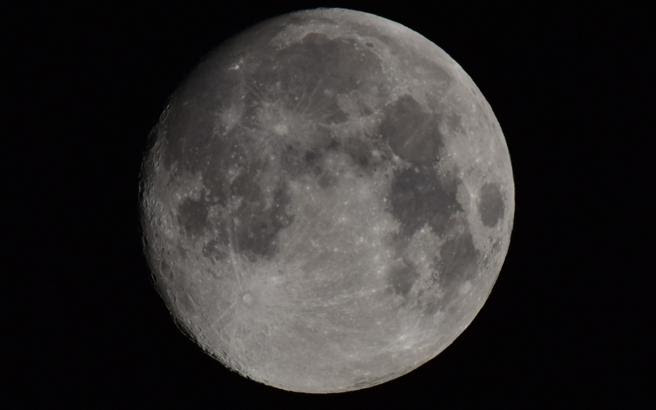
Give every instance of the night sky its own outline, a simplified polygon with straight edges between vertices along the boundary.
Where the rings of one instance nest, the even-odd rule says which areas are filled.
[[[9,380],[0,399],[1,408],[134,409],[375,408],[648,408],[654,405],[650,333],[653,328],[653,203],[650,199],[654,186],[650,142],[654,139],[653,30],[647,10],[605,7],[507,6],[435,2],[306,2],[276,1],[274,6],[242,1],[225,8],[217,0],[209,5],[88,3],[83,6],[63,6],[39,2],[5,7],[4,64],[11,72],[4,77],[3,175],[7,180],[3,191],[6,262],[4,268],[10,305],[3,339],[11,341],[2,367]],[[325,396],[284,392],[246,379],[222,367],[193,344],[176,327],[152,285],[142,249],[137,197],[139,167],[147,136],[173,91],[205,54],[231,36],[265,18],[300,9],[334,5],[369,12],[399,22],[429,38],[455,59],[474,80],[494,110],[507,140],[515,176],[516,212],[509,254],[490,298],[468,329],[437,358],[402,378],[365,390]]]

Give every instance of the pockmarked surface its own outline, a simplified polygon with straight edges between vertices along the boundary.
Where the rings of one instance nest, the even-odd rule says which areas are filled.
[[[514,214],[514,187],[509,154],[502,131],[487,101],[463,69],[434,43],[402,25],[370,14],[340,9],[318,9],[284,15],[262,23],[229,40],[208,56],[175,92],[154,130],[142,170],[141,199],[146,252],[158,291],[181,328],[207,352],[228,367],[256,381],[287,390],[317,393],[348,391],[376,385],[403,375],[438,355],[470,324],[490,293],[508,249]]]

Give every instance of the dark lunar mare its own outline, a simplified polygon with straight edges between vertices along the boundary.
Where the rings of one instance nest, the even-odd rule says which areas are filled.
[[[492,183],[485,183],[480,190],[480,198],[478,206],[478,210],[482,221],[485,226],[490,227],[496,226],[499,221],[503,216],[505,209],[504,200],[498,184]]]
[[[239,220],[234,228],[235,234],[235,241],[233,245],[239,253],[246,255],[249,259],[254,260],[264,257],[268,259],[274,256],[278,248],[277,243],[277,236],[280,230],[290,225],[293,221],[293,217],[288,213],[287,208],[290,201],[290,197],[283,182],[279,182],[274,192],[274,196],[271,207],[267,209],[264,195],[259,186],[251,182],[253,178],[249,176],[244,176],[243,180],[237,179],[233,185],[233,193],[242,197],[242,202],[235,215]]]
[[[450,219],[457,212],[462,211],[462,207],[456,197],[458,184],[458,180],[446,176],[438,178],[435,171],[431,168],[420,166],[396,171],[393,177],[389,194],[389,204],[391,213],[398,219],[401,224],[400,236],[406,238],[410,237],[425,224],[429,225],[433,232],[439,235],[445,233]]]
[[[432,169],[418,167],[398,171],[394,174],[389,195],[390,212],[400,223],[400,232],[394,236],[394,245],[397,255],[403,255],[411,237],[426,224],[438,237],[449,237],[436,253],[434,280],[445,293],[441,298],[441,302],[450,301],[456,295],[458,285],[473,278],[476,273],[481,254],[475,247],[469,225],[460,215],[463,210],[456,197],[458,182],[448,177],[438,178]],[[392,267],[389,280],[396,293],[405,295],[418,276],[415,267],[405,259],[401,265]],[[427,307],[426,312],[432,314],[437,309],[437,305]]]
[[[260,53],[261,63],[250,79],[253,85],[254,101],[260,103],[259,99],[274,101],[310,120],[317,121],[327,124],[343,123],[349,116],[337,104],[337,95],[352,93],[357,90],[363,90],[379,98],[384,98],[388,91],[386,83],[379,80],[383,77],[380,59],[372,52],[353,39],[341,38],[330,39],[326,35],[318,33],[308,33],[299,41],[272,53]],[[364,111],[372,109],[362,104],[360,108]]]
[[[205,232],[208,226],[208,201],[205,194],[199,199],[195,199],[190,197],[185,199],[178,207],[178,221],[189,237],[197,237]]]
[[[400,232],[395,236],[394,245],[398,255],[403,255],[409,239],[426,224],[438,236],[449,237],[440,249],[436,251],[434,282],[444,291],[439,303],[447,303],[455,297],[458,285],[472,278],[477,271],[480,253],[475,247],[468,223],[458,216],[464,211],[457,198],[459,180],[451,174],[438,175],[434,168],[440,159],[444,146],[444,137],[439,130],[439,125],[444,119],[441,115],[425,110],[412,96],[404,95],[385,108],[385,115],[379,127],[380,133],[392,151],[410,165],[396,170],[392,177],[388,205],[390,213],[400,222]],[[406,295],[419,275],[413,265],[404,258],[403,263],[392,267],[389,276],[390,284],[396,293]],[[423,299],[429,300],[424,307],[426,314],[433,314],[439,306],[428,297]],[[452,122],[456,119],[446,118]]]
[[[436,161],[443,148],[443,137],[438,129],[441,119],[440,115],[425,111],[422,106],[415,99],[408,95],[404,95],[385,108],[385,116],[380,126],[380,133],[388,142],[392,150],[401,158],[414,164],[428,166]]]

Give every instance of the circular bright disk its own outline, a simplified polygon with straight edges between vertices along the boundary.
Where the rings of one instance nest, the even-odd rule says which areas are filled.
[[[173,95],[152,134],[152,144],[144,161],[141,200],[146,249],[157,287],[177,323],[208,353],[228,367],[256,381],[287,390],[318,393],[363,389],[401,376],[438,355],[470,324],[490,293],[508,249],[514,213],[514,188],[510,159],[502,131],[487,101],[463,69],[438,47],[414,31],[389,20],[365,13],[340,9],[320,9],[293,13],[268,20],[227,41],[207,57]]]

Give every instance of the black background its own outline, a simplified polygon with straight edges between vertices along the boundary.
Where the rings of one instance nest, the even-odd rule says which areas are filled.
[[[529,6],[390,2],[273,2],[265,7],[248,1],[227,5],[217,1],[206,4],[125,4],[88,2],[83,6],[35,3],[6,8],[5,63],[12,71],[5,78],[6,117],[3,135],[4,226],[10,254],[5,263],[9,303],[6,339],[14,342],[3,367],[10,380],[5,408],[139,408],[447,408],[647,408],[653,405],[649,332],[653,328],[651,288],[653,232],[648,228],[653,216],[650,152],[646,144],[653,138],[652,33],[647,9],[543,5]],[[219,366],[178,331],[152,286],[141,248],[137,202],[138,170],[147,135],[174,89],[207,52],[223,40],[258,21],[287,11],[318,6],[338,6],[367,11],[395,20],[425,35],[449,53],[472,77],[491,104],[504,131],[511,155],[516,183],[515,227],[508,256],[492,295],[471,326],[439,357],[402,378],[362,391],[324,396],[289,393],[249,381]]]

